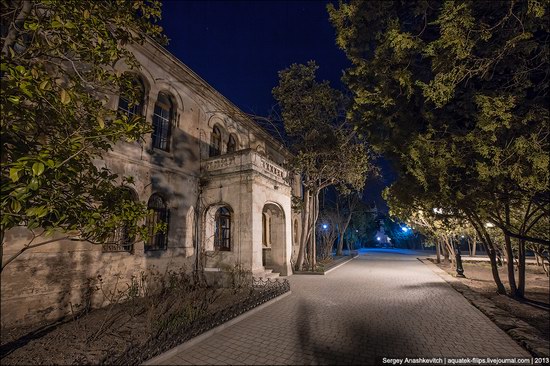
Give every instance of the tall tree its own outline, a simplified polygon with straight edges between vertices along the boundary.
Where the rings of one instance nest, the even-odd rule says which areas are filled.
[[[301,211],[302,231],[296,269],[301,270],[306,259],[310,267],[315,267],[315,227],[319,212],[319,192],[324,188],[334,185],[342,187],[348,185],[359,191],[363,186],[366,176],[371,167],[366,145],[358,140],[357,134],[346,121],[344,114],[345,101],[342,93],[331,87],[327,81],[317,82],[315,73],[318,67],[312,60],[306,65],[294,64],[289,68],[279,72],[279,85],[272,90],[280,108],[285,130],[291,140],[291,151],[296,155],[290,163],[291,168],[302,176],[304,189]]]
[[[110,95],[126,90],[124,97],[130,106],[139,104],[138,94],[130,79],[119,73],[115,67],[120,61],[132,68],[138,68],[138,63],[127,45],[144,43],[149,35],[162,42],[161,29],[155,22],[160,18],[160,2],[153,0],[138,1],[122,0],[100,1],[58,0],[41,1],[19,0],[1,0],[2,9],[1,116],[2,149],[1,154],[1,209],[0,236],[2,249],[0,253],[4,252],[6,231],[19,226],[28,228],[32,233],[32,239],[19,251],[2,263],[2,268],[26,250],[60,239],[86,240],[94,242],[104,242],[121,224],[134,237],[146,235],[145,229],[139,224],[146,213],[146,207],[122,192],[119,187],[133,183],[130,177],[119,177],[108,169],[100,167],[97,161],[119,141],[136,141],[150,129],[143,118],[137,115],[132,117],[105,107]]]
[[[514,225],[512,220],[506,220],[507,207],[526,211],[530,203],[539,210],[533,216],[523,211],[523,216],[539,221],[548,216],[549,209],[548,79],[550,71],[548,60],[549,17],[545,6],[538,1],[495,1],[493,2],[465,1],[366,2],[356,1],[329,7],[330,17],[337,31],[337,42],[354,64],[346,73],[345,80],[354,94],[354,103],[349,115],[363,130],[375,150],[392,159],[401,176],[435,196],[443,204],[454,212],[462,212],[488,246],[488,254],[496,274],[495,248],[484,224],[490,221],[510,237],[549,246],[548,238],[537,232],[528,233],[519,229],[530,225]]]

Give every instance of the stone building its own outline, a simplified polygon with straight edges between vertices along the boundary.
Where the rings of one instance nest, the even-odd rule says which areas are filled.
[[[81,303],[86,293],[88,280],[100,274],[107,280],[119,275],[123,283],[135,275],[153,266],[161,272],[167,269],[184,267],[191,271],[199,252],[206,253],[205,271],[222,273],[231,266],[239,265],[259,276],[272,276],[271,271],[290,276],[293,246],[299,235],[299,220],[291,210],[291,196],[300,195],[301,181],[292,178],[284,167],[290,153],[282,145],[185,65],[159,45],[152,42],[132,49],[142,67],[139,71],[129,71],[121,64],[121,71],[131,72],[135,76],[136,84],[143,92],[143,104],[131,107],[121,96],[113,96],[110,107],[122,109],[129,114],[142,113],[153,126],[153,133],[140,143],[121,142],[97,164],[106,166],[119,175],[134,177],[135,183],[130,192],[136,199],[147,203],[154,213],[146,223],[167,222],[167,233],[158,233],[146,242],[115,245],[93,245],[88,243],[60,241],[27,251],[3,270],[1,289],[1,325],[25,324],[60,318],[70,313],[70,306]],[[4,259],[28,241],[29,233],[23,228],[7,232]]]

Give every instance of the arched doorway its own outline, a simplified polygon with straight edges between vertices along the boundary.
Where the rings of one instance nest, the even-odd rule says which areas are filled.
[[[278,204],[272,203],[266,203],[263,208],[262,213],[262,265],[267,268],[272,269],[277,272],[279,272],[283,269],[286,258],[285,253],[286,236],[285,217],[283,209]]]

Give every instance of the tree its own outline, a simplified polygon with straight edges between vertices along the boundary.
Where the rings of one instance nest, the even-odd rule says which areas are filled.
[[[366,145],[358,140],[358,136],[347,122],[343,115],[345,100],[341,92],[330,87],[327,81],[317,82],[315,74],[318,66],[312,61],[305,65],[294,64],[287,69],[279,72],[279,85],[272,90],[280,108],[285,130],[291,141],[290,149],[295,155],[290,164],[291,169],[302,176],[304,189],[304,199],[300,202],[302,229],[296,269],[301,270],[306,259],[312,269],[315,265],[315,227],[319,212],[319,192],[324,188],[335,185],[342,187],[348,185],[359,191],[362,188],[367,174],[371,168]]]
[[[337,217],[338,239],[336,254],[337,256],[341,256],[343,252],[344,239],[353,216],[359,213],[362,207],[359,194],[356,192],[350,192],[347,194],[339,194],[335,203],[336,207]],[[350,249],[348,245],[348,249]]]
[[[367,136],[374,149],[392,160],[401,178],[431,194],[438,205],[468,220],[486,246],[499,292],[504,289],[498,282],[495,257],[497,246],[492,235],[486,230],[486,223],[492,223],[510,238],[549,246],[550,242],[544,232],[524,230],[546,220],[549,214],[548,185],[549,180],[548,107],[548,13],[544,5],[537,2],[510,2],[447,1],[443,3],[426,1],[406,2],[353,2],[329,8],[330,17],[337,31],[337,42],[354,64],[346,73],[345,81],[354,94],[354,102],[349,115]],[[515,225],[513,220],[506,217],[513,212],[529,220]]]
[[[123,0],[101,1],[58,0],[46,1],[6,0],[2,2],[1,124],[2,144],[1,159],[1,211],[0,236],[3,255],[5,232],[19,226],[28,228],[33,234],[32,239],[16,254],[2,263],[2,268],[26,250],[61,239],[82,240],[99,243],[108,239],[116,228],[123,226],[129,235],[135,238],[146,236],[146,230],[140,223],[147,212],[146,207],[122,192],[121,187],[133,184],[131,177],[119,177],[98,163],[104,153],[110,150],[119,141],[136,141],[150,129],[143,118],[111,110],[106,105],[111,95],[122,91],[130,107],[138,105],[139,94],[129,78],[117,71],[116,67],[121,61],[131,68],[138,68],[138,63],[127,45],[144,43],[149,35],[162,42],[161,28],[154,24],[160,17],[160,3],[154,0],[138,1]]]

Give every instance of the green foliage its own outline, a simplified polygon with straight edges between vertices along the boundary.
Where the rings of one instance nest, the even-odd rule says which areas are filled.
[[[550,70],[548,63],[549,9],[538,2],[494,1],[447,1],[443,3],[428,1],[404,2],[400,1],[374,2],[353,1],[335,6],[329,5],[330,18],[337,31],[337,43],[346,53],[353,65],[345,74],[344,80],[353,92],[353,106],[348,114],[360,131],[364,132],[374,149],[392,160],[400,178],[388,194],[393,198],[392,208],[403,221],[412,216],[404,206],[411,204],[424,208],[425,213],[437,207],[455,213],[457,218],[463,213],[475,215],[483,222],[495,222],[501,229],[525,236],[529,228],[534,228],[540,217],[548,217],[549,147],[548,79]],[[511,213],[517,215],[516,226],[504,217],[505,207],[513,207]],[[536,240],[546,237],[537,236],[529,239]]]
[[[292,140],[291,150],[295,153],[295,157],[291,164],[295,171],[302,174],[306,187],[314,189],[321,189],[330,185],[340,185],[343,189],[347,186],[351,186],[358,191],[363,187],[366,175],[371,168],[366,145],[358,141],[356,133],[352,130],[343,117],[345,104],[344,98],[341,92],[330,87],[327,81],[317,82],[315,74],[318,68],[312,60],[306,65],[300,65],[294,64],[289,68],[279,72],[279,85],[273,89],[273,94],[279,104],[286,132]]]
[[[145,42],[148,36],[162,40],[160,26],[153,24],[160,18],[160,3],[156,1],[95,1],[59,0],[30,1],[2,0],[1,123],[2,144],[1,159],[1,233],[17,226],[25,226],[31,229],[44,228],[44,234],[64,232],[73,238],[100,241],[110,235],[115,227],[125,225],[133,234],[146,233],[137,223],[146,215],[146,207],[120,192],[120,185],[132,185],[132,178],[118,177],[99,163],[103,153],[109,151],[119,141],[135,141],[151,129],[142,117],[131,118],[106,107],[109,96],[131,88],[131,80],[114,69],[120,62],[137,69],[138,63],[127,46]],[[129,91],[126,96],[132,104],[138,104],[137,93]]]

